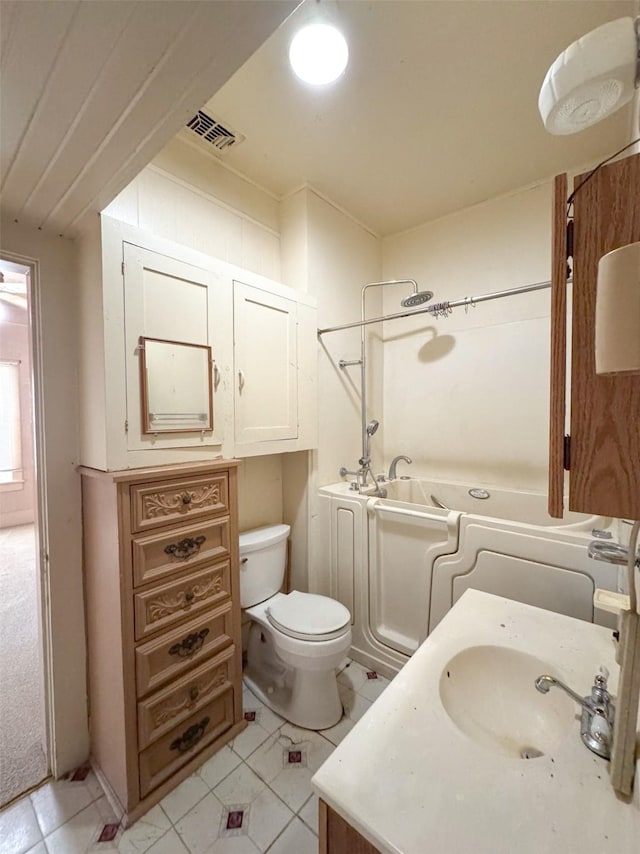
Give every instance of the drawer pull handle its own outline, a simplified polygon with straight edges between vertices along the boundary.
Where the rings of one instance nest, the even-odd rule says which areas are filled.
[[[170,750],[176,750],[181,753],[187,752],[197,744],[203,736],[210,721],[210,717],[205,717],[198,723],[191,726],[180,736],[173,741],[170,746]]]
[[[183,505],[189,505],[191,502],[192,498],[190,494],[185,492],[182,496],[181,500],[182,500]]]
[[[194,686],[190,689],[189,696],[191,701],[194,702],[198,699],[199,695],[199,690],[198,686]]]
[[[195,596],[194,592],[192,591],[186,591],[184,595],[186,603],[190,603],[194,600]]]
[[[172,555],[181,560],[186,560],[194,554],[198,553],[202,544],[207,540],[203,534],[194,538],[185,538],[178,542],[167,545],[164,550],[167,555]]]
[[[176,655],[183,658],[190,657],[202,648],[205,639],[209,633],[209,628],[206,628],[188,635],[181,641],[171,646],[169,650],[169,655]]]

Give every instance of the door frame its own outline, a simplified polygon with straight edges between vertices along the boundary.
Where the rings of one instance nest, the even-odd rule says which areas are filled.
[[[47,513],[43,446],[42,439],[43,413],[41,409],[41,394],[42,380],[39,326],[40,314],[38,300],[40,290],[37,286],[39,269],[37,260],[24,258],[13,253],[2,250],[0,259],[3,263],[13,265],[20,268],[19,272],[27,271],[28,287],[28,315],[29,347],[31,358],[31,386],[33,421],[33,440],[36,516],[36,535],[35,539],[39,617],[42,646],[42,671],[45,726],[45,742],[47,777],[52,773],[52,745],[54,741],[52,726],[51,634],[49,600]]]
[[[45,375],[45,340],[43,334],[44,311],[39,260],[1,248],[0,255],[3,261],[21,266],[29,270],[29,316],[31,343],[34,434],[34,457],[37,524],[37,556],[43,665],[43,677],[46,749],[49,774],[58,778],[88,757],[88,728],[86,686],[83,676],[81,689],[70,690],[64,675],[80,668],[83,675],[86,670],[86,643],[83,631],[82,643],[70,648],[67,623],[68,611],[67,593],[69,585],[82,584],[82,568],[78,565],[75,578],[65,565],[64,555],[56,554],[54,565],[58,568],[56,582],[52,582],[50,551],[50,526],[58,524],[65,509],[52,501],[57,493],[58,479],[55,449],[47,446],[44,385]],[[81,703],[84,711],[80,716],[86,726],[85,733],[75,727],[75,745],[71,743],[67,711],[70,703]],[[81,534],[81,518],[77,519],[78,536]]]

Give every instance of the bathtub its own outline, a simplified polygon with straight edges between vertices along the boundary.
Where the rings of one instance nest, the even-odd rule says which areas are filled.
[[[352,615],[353,657],[362,664],[389,676],[398,671],[462,594],[470,587],[613,628],[613,617],[592,607],[595,587],[617,590],[618,572],[615,566],[587,558],[587,547],[595,528],[610,532],[611,519],[568,512],[562,520],[553,519],[546,513],[547,494],[416,478],[400,478],[383,485],[387,493],[385,498],[353,492],[345,482],[319,489],[321,560],[329,569],[329,593],[348,607]]]

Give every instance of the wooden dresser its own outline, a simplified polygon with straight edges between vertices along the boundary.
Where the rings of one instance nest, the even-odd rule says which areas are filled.
[[[103,784],[121,810],[125,825],[136,820],[245,726],[242,714],[240,614],[237,507],[237,462],[225,460],[215,462],[111,472],[82,468],[85,593],[88,644],[89,710],[92,761]]]

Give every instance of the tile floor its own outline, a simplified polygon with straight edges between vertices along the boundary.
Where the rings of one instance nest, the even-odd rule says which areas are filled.
[[[311,792],[310,778],[388,684],[388,680],[369,671],[354,662],[347,662],[338,675],[340,693],[346,714],[336,726],[318,733],[293,726],[263,706],[246,688],[242,694],[248,727],[130,828],[122,832],[92,771],[65,780],[50,782],[0,813],[0,854],[81,854],[112,851],[128,854],[317,854],[317,796]]]

